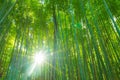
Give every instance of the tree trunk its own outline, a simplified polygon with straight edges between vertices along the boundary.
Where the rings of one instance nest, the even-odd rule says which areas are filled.
[[[52,64],[53,65],[52,70],[52,80],[56,80],[56,70],[55,72],[56,66],[56,60],[57,52],[56,54],[57,46],[57,37],[58,29],[56,16],[56,12],[55,5],[53,5],[53,15],[54,29],[54,52]]]

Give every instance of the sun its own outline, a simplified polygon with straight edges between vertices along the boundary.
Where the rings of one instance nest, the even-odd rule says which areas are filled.
[[[40,51],[41,52],[36,53],[34,57],[34,60],[36,64],[43,64],[44,63],[46,59],[46,55]]]
[[[46,62],[47,58],[46,54],[45,56],[45,51],[41,51],[34,54],[36,55],[33,56],[34,60],[34,62],[30,68],[30,71],[28,75],[30,76],[33,72],[36,67],[36,66],[40,66]]]

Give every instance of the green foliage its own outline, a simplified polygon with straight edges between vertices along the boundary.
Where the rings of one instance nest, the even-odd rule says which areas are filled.
[[[120,76],[119,74],[120,50],[120,14],[119,16],[120,10],[120,4],[119,0],[62,0],[0,0],[0,80],[58,80],[119,80]],[[45,64],[36,67],[31,75],[29,75],[30,70],[34,63],[33,55],[40,50],[45,50],[48,59]]]

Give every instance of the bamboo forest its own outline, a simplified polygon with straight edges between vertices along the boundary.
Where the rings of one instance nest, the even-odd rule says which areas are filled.
[[[0,0],[0,80],[120,80],[120,0]]]

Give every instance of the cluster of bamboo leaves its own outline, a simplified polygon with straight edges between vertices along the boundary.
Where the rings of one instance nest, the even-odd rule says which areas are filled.
[[[120,78],[120,20],[120,0],[0,0],[0,80],[119,80]],[[44,50],[46,55],[48,56],[46,62],[40,66],[36,66],[36,67],[31,75],[28,75],[31,68],[34,62],[33,55],[40,50]]]

